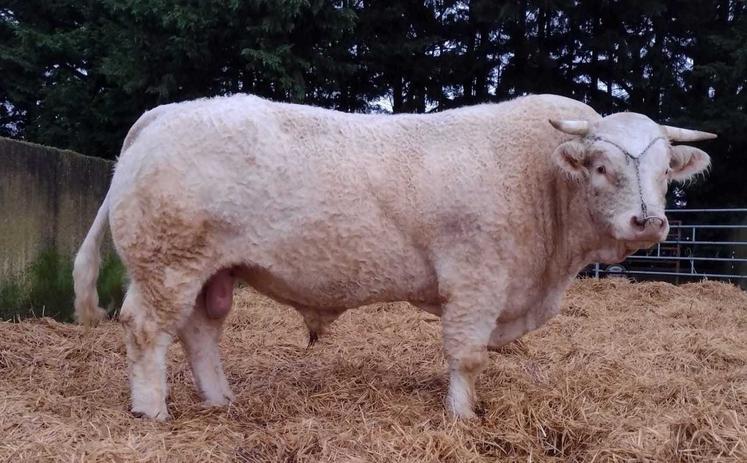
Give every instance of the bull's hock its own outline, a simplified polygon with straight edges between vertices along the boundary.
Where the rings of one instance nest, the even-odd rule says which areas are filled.
[[[163,105],[141,116],[126,137],[111,186],[75,259],[76,314],[81,323],[94,324],[106,315],[97,305],[96,281],[100,239],[109,227],[131,280],[119,319],[123,322],[131,376],[132,413],[155,419],[168,419],[166,357],[169,344],[177,338],[183,345],[201,395],[207,406],[226,405],[235,399],[221,363],[218,341],[231,306],[234,281],[241,278],[259,292],[295,308],[303,317],[312,343],[344,310],[378,302],[406,301],[441,317],[449,380],[445,403],[455,417],[474,418],[475,381],[486,365],[488,348],[500,347],[543,325],[559,312],[561,298],[579,270],[593,261],[617,262],[638,249],[665,240],[669,226],[663,211],[669,182],[686,180],[708,168],[711,158],[698,148],[672,143],[712,138],[711,134],[661,125],[642,114],[618,113],[602,117],[588,105],[556,95],[537,95],[424,115],[363,115],[268,101],[248,94]]]
[[[53,249],[65,256],[71,256],[83,239],[109,186],[113,165],[111,161],[86,156],[70,151],[0,137],[0,282],[21,275],[42,251]]]

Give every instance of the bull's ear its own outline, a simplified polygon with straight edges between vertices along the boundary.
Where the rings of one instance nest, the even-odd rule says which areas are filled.
[[[685,145],[672,146],[671,152],[670,169],[670,179],[677,181],[685,181],[700,173],[704,172],[710,165],[710,158],[708,154],[697,148]]]
[[[582,179],[588,174],[588,170],[585,164],[586,156],[586,148],[582,143],[572,140],[559,145],[552,154],[553,161],[559,169],[571,178],[578,180]]]

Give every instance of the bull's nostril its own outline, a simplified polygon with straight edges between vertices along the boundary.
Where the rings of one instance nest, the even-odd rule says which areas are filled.
[[[632,227],[638,229],[642,230],[645,229],[646,225],[646,220],[636,215],[635,215],[631,217],[631,223]]]
[[[664,218],[654,216],[650,216],[644,217],[637,215],[632,216],[630,221],[631,227],[639,232],[642,232],[646,230],[660,230],[664,229],[667,225],[667,220]]]
[[[648,217],[645,221],[645,225],[655,229],[663,229],[666,223],[666,220],[658,217]]]

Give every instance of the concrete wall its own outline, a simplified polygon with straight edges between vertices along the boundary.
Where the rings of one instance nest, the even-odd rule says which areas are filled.
[[[64,254],[72,256],[82,241],[108,189],[113,168],[113,162],[35,144],[0,138],[0,281],[23,272],[40,251],[52,247]]]

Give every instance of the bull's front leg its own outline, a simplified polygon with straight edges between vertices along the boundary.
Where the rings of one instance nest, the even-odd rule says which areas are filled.
[[[467,419],[475,417],[473,406],[476,399],[475,386],[476,379],[486,366],[488,359],[487,347],[505,296],[505,284],[494,269],[478,272],[474,268],[469,270],[468,275],[440,278],[439,286],[447,302],[443,306],[442,322],[445,354],[448,364],[450,378],[446,404],[449,410],[454,416]]]

